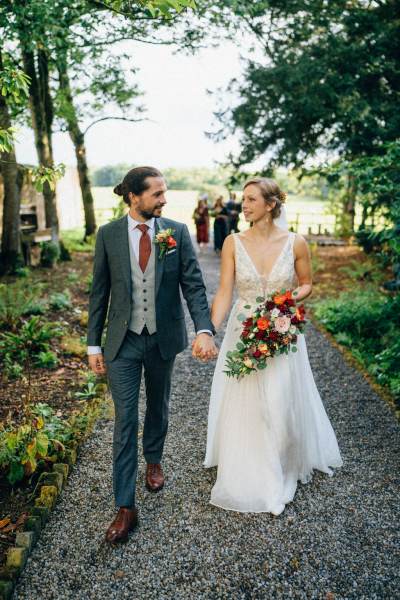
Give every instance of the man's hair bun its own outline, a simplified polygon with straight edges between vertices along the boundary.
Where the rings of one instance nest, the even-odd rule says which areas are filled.
[[[113,190],[115,194],[119,196],[123,196],[123,187],[122,183],[121,183],[116,186],[115,186],[114,190]]]

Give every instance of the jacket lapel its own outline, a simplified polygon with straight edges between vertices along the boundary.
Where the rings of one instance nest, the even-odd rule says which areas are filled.
[[[161,283],[164,270],[164,266],[165,262],[164,258],[159,258],[160,251],[159,247],[154,240],[155,250],[156,255],[155,258],[156,267],[155,270],[155,298],[157,296]],[[162,218],[157,218],[159,219],[155,219],[155,235],[161,230],[165,228],[163,222]]]
[[[121,266],[123,274],[127,287],[130,297],[131,295],[131,267],[130,263],[129,242],[128,222],[127,215],[121,219],[120,224],[120,233],[116,240],[119,245],[119,253],[121,262]]]

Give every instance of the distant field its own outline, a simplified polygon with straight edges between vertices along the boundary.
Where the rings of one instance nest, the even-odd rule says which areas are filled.
[[[325,214],[325,207],[323,203],[318,201],[312,200],[306,201],[302,198],[291,196],[287,202],[287,212],[290,225],[299,224],[295,229],[300,233],[306,234],[311,225],[314,234],[318,232],[318,225],[321,225],[322,232],[325,228],[332,232],[334,228],[335,218],[333,215]],[[171,190],[167,192],[167,204],[163,212],[164,216],[184,223],[188,226],[190,231],[195,232],[194,222],[193,224],[192,216],[198,197],[198,191],[181,191]],[[119,198],[114,195],[111,188],[99,187],[94,187],[93,191],[95,199],[95,208],[97,220],[100,225],[110,220],[112,216],[112,208],[118,205]],[[242,218],[240,225],[242,229],[248,227]]]

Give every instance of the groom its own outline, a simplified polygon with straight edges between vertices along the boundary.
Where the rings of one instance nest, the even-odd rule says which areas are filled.
[[[135,491],[137,472],[138,401],[142,373],[144,369],[147,402],[143,433],[143,451],[146,462],[146,488],[154,493],[162,489],[164,482],[161,460],[168,426],[168,412],[172,370],[176,355],[184,350],[188,343],[180,290],[185,298],[197,335],[193,345],[193,355],[208,358],[215,356],[214,330],[210,317],[205,287],[187,227],[183,224],[160,217],[166,203],[165,194],[167,188],[162,173],[152,167],[138,167],[129,171],[122,182],[114,190],[129,206],[129,214],[99,228],[96,241],[92,285],[89,304],[88,339],[89,366],[97,374],[107,373],[115,409],[115,420],[113,444],[113,489],[118,513],[106,532],[106,540],[111,543],[127,541],[128,534],[137,524],[137,510],[135,506]],[[107,317],[107,332],[103,355],[100,341]]]

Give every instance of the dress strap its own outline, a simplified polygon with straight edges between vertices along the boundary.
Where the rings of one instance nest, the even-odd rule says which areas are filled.
[[[290,231],[289,234],[289,245],[290,249],[292,252],[293,254],[294,241],[295,243],[296,235],[298,235],[294,232]]]

